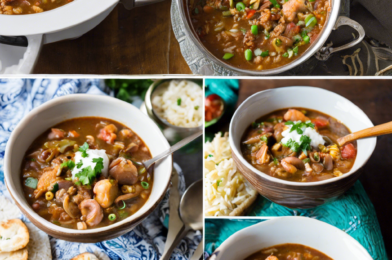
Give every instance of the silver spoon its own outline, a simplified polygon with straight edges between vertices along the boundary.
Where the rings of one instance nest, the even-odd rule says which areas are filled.
[[[151,159],[143,162],[141,162],[131,161],[135,164],[139,166],[143,166],[148,171],[150,167],[160,160],[167,157],[169,155],[173,153],[179,149],[193,141],[195,139],[203,134],[203,130],[201,130],[183,139],[172,146],[167,150]]]
[[[191,230],[203,230],[203,205],[202,201],[203,197],[202,192],[203,188],[202,179],[192,184],[188,188],[183,195],[181,199],[179,209],[180,217],[184,225],[178,233],[172,244],[170,246],[163,254],[160,260],[166,260],[170,259],[173,251],[177,246],[180,242],[183,237]],[[165,245],[165,249],[167,248]]]

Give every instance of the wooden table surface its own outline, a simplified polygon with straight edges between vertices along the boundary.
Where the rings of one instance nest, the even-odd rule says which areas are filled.
[[[122,5],[118,5],[101,24],[80,38],[44,45],[33,73],[40,74],[126,74],[130,75],[141,74],[187,74],[192,73],[181,54],[179,46],[171,27],[170,10],[171,0],[166,0],[162,2],[147,6],[136,8],[130,11],[126,10]]]
[[[242,80],[240,83],[240,91],[238,104],[242,103],[245,99],[256,92],[266,89],[288,86],[311,86],[323,88],[332,91],[345,97],[350,100],[365,112],[374,124],[376,125],[392,121],[392,80],[337,80],[325,79],[319,80],[315,79],[307,80],[291,80]],[[392,135],[378,137],[377,141],[377,145],[372,156],[365,166],[361,169],[362,173],[360,180],[375,208],[385,243],[388,254],[392,256],[392,227],[390,223],[390,219],[392,215],[392,176],[391,172],[392,166]]]

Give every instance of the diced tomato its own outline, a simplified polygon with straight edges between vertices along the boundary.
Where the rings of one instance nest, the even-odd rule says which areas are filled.
[[[51,132],[50,134],[49,132],[48,139],[52,140],[55,139],[59,139],[64,138],[65,133],[64,132],[62,129],[53,128],[52,127]]]
[[[341,148],[341,152],[342,158],[346,159],[355,158],[356,154],[356,150],[353,144],[352,143],[348,143]]]
[[[256,10],[250,9],[251,10],[247,11],[247,14],[246,19],[249,19],[253,17],[253,16],[256,12]]]
[[[329,125],[329,121],[326,119],[321,117],[317,117],[317,118],[311,120],[315,125],[316,126],[319,128],[321,128],[325,127]]]
[[[80,136],[76,131],[72,130],[70,130],[68,134],[68,137],[75,138],[79,137]]]
[[[206,97],[206,101],[207,101],[211,102],[218,99],[222,99],[216,94],[212,94]]]
[[[205,121],[208,122],[216,118],[220,117],[223,112],[224,105],[223,101],[218,95],[214,94],[213,94],[206,97],[205,102]]]
[[[98,138],[103,140],[110,144],[113,144],[115,139],[117,138],[117,135],[115,133],[117,132],[117,128],[112,124],[110,124],[101,129],[100,132],[98,136]]]
[[[288,24],[285,30],[284,34],[286,37],[291,38],[295,35],[299,33],[301,29],[301,27],[296,25],[296,24],[292,22]]]

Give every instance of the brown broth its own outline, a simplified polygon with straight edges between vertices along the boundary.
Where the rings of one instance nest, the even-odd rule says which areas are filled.
[[[80,135],[77,137],[66,137],[54,140],[59,141],[66,139],[75,142],[78,147],[82,146],[87,140],[86,136],[90,136],[94,137],[94,142],[89,145],[91,149],[105,149],[111,163],[116,158],[122,157],[137,162],[145,161],[152,158],[149,150],[141,138],[132,132],[132,136],[126,137],[119,132],[124,129],[132,130],[122,124],[110,119],[94,117],[87,117],[85,118],[78,118],[65,121],[53,127],[54,128],[61,129],[65,132],[75,131]],[[22,185],[26,199],[30,205],[37,203],[40,205],[39,210],[34,209],[40,216],[53,223],[64,227],[77,229],[77,225],[78,219],[73,219],[69,221],[62,221],[61,216],[58,216],[50,210],[51,205],[59,207],[58,211],[62,213],[62,204],[55,199],[49,201],[45,199],[45,194],[35,199],[34,189],[25,185],[25,182],[28,177],[41,178],[45,168],[53,167],[55,158],[62,160],[66,158],[72,160],[77,150],[72,146],[67,148],[63,153],[59,153],[46,163],[39,159],[45,150],[50,150],[45,147],[44,143],[54,141],[48,139],[51,129],[49,129],[39,136],[31,145],[27,151],[25,156],[25,160],[22,165]],[[153,171],[140,173],[141,167],[137,167],[139,173],[136,185],[141,185],[141,181],[149,183],[149,187],[141,192],[136,198],[126,201],[126,208],[122,210],[118,206],[113,203],[111,207],[103,209],[104,215],[102,222],[93,228],[106,226],[112,224],[132,215],[142,207],[148,199],[153,185]],[[119,142],[124,144],[124,149],[116,148],[116,144],[110,144],[105,141],[97,138],[104,125],[114,124],[117,129],[117,137],[114,142]],[[96,181],[90,186],[74,185],[75,188],[86,190],[94,197],[92,192],[97,181],[105,179],[101,174]],[[128,152],[123,151],[132,143],[137,144],[138,148],[136,151]],[[69,170],[60,176],[56,181],[62,181],[71,176]],[[109,221],[108,214],[116,214],[116,221]],[[120,188],[124,185],[119,185],[119,193],[117,197],[124,194]]]
[[[285,2],[280,8],[276,8],[272,5],[265,7],[262,0],[259,8],[251,18],[247,18],[251,9],[249,0],[244,0],[242,3],[246,5],[246,10],[242,11],[238,11],[235,7],[240,1],[234,1],[232,7],[230,7],[230,1],[226,0],[215,1],[211,0],[204,0],[200,1],[189,1],[188,10],[191,22],[198,38],[205,47],[217,58],[228,64],[241,69],[250,70],[262,70],[278,68],[292,62],[299,57],[316,41],[326,22],[330,8],[330,4],[328,0],[320,0],[308,2],[314,10],[312,11],[307,10],[298,13],[294,20],[285,18],[283,10],[283,6],[291,3]],[[309,15],[313,15],[317,20],[317,25],[306,27],[301,22]],[[245,58],[245,50],[250,49],[253,53],[251,61]],[[268,55],[257,56],[255,52],[256,48],[264,52],[269,51]],[[257,35],[251,32],[251,25],[257,25],[258,30]],[[289,50],[293,50],[297,47],[299,51],[288,57]],[[232,58],[228,59],[223,58],[226,53],[230,53],[234,55]],[[224,16],[223,12],[232,12],[231,16]],[[304,30],[309,38],[305,40]],[[280,28],[284,28],[281,33],[278,32]],[[283,41],[275,44],[277,39]]]
[[[316,260],[314,259],[321,260],[334,260],[323,253],[317,250],[310,247],[299,244],[292,244],[288,243],[274,246],[273,247],[265,248],[251,255],[243,260],[280,260],[293,259]]]
[[[285,180],[300,182],[311,182],[320,181],[336,177],[340,173],[335,171],[335,169],[339,170],[342,174],[349,172],[355,161],[355,156],[352,158],[340,158],[333,161],[333,170],[326,170],[324,166],[322,171],[317,174],[314,170],[311,175],[308,171],[299,169],[294,173],[287,172],[282,164],[282,160],[287,157],[299,157],[302,152],[293,153],[289,148],[283,146],[277,151],[273,151],[273,146],[281,142],[275,136],[279,132],[278,125],[284,125],[285,121],[283,118],[288,109],[281,109],[264,116],[255,121],[256,124],[263,122],[264,126],[255,127],[249,126],[242,137],[241,150],[244,158],[256,168],[261,171],[271,176]],[[336,119],[321,112],[302,108],[293,108],[299,111],[306,111],[306,116],[314,122],[316,120],[326,120],[329,124],[324,127],[316,127],[317,131],[322,135],[327,137],[333,142],[329,145],[326,144],[326,149],[330,149],[330,145],[337,144],[337,139],[350,133],[350,130],[343,124]],[[261,163],[257,156],[257,153],[263,145],[263,140],[258,140],[254,143],[250,144],[243,143],[253,137],[263,136],[264,135],[268,136],[267,146],[270,158],[267,162]],[[331,150],[322,152],[319,147],[312,147],[307,157],[308,159],[312,153],[317,153],[321,156],[331,155]],[[315,163],[309,160],[309,165],[313,168]],[[352,142],[353,147],[356,149],[356,142]],[[323,163],[321,157],[319,163]],[[340,148],[340,154],[342,148]],[[273,158],[276,158],[275,162]]]

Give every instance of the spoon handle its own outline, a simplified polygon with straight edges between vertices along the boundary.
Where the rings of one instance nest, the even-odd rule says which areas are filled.
[[[201,241],[195,251],[190,260],[198,260],[202,257],[204,248],[203,247],[203,241]]]
[[[342,146],[348,142],[364,138],[371,137],[388,134],[392,134],[392,121],[387,123],[386,123],[369,128],[355,132],[340,138],[337,140],[340,147],[341,146]]]
[[[165,251],[160,259],[161,260],[169,260],[174,250],[181,241],[191,229],[191,228],[185,225],[181,228],[181,229],[172,243],[169,248]],[[166,245],[165,248],[166,250]]]
[[[184,146],[203,134],[203,130],[201,130],[183,139],[172,146],[169,149],[162,153],[147,161],[143,162],[144,165],[147,170],[151,167],[151,165],[173,153]]]

